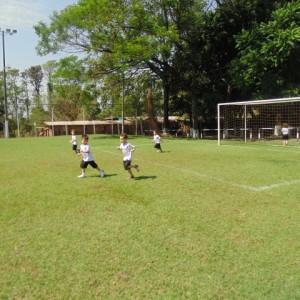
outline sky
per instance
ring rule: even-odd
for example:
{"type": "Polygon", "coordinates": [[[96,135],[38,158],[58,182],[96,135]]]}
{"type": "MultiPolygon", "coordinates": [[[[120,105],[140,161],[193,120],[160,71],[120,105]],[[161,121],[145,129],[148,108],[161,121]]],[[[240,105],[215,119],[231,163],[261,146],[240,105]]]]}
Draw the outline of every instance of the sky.
{"type": "MultiPolygon", "coordinates": [[[[17,33],[13,35],[5,35],[5,66],[21,70],[22,71],[36,65],[41,65],[50,60],[60,59],[68,54],[64,53],[60,53],[56,55],[38,56],[35,49],[38,43],[38,36],[34,33],[33,25],[36,25],[40,21],[49,22],[49,17],[54,10],[60,11],[70,4],[76,4],[77,0],[0,0],[0,30],[13,29],[17,30],[17,33]]],[[[3,68],[3,58],[2,35],[0,46],[1,51],[0,56],[1,57],[0,70],[3,68]]]]}

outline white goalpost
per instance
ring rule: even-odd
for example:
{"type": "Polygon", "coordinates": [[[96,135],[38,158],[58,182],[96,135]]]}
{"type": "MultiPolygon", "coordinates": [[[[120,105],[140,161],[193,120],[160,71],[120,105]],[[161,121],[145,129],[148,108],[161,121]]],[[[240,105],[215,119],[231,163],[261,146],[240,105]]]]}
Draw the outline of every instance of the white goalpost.
{"type": "Polygon", "coordinates": [[[241,141],[245,142],[254,141],[260,141],[277,142],[281,141],[281,130],[282,126],[288,126],[289,132],[289,137],[293,142],[298,142],[300,129],[300,97],[293,97],[289,98],[284,98],[246,101],[236,102],[219,103],[217,107],[218,137],[218,146],[228,141],[241,141]]]}

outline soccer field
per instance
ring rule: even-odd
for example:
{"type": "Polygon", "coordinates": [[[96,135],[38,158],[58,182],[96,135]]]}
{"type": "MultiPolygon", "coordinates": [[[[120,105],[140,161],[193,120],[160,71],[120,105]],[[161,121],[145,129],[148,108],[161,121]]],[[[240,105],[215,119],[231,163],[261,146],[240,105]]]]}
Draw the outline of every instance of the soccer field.
{"type": "Polygon", "coordinates": [[[217,147],[217,141],[177,139],[173,138],[163,139],[162,148],[164,153],[156,153],[150,137],[129,136],[129,142],[137,146],[133,156],[133,163],[138,163],[141,170],[133,180],[128,180],[128,174],[123,168],[118,136],[91,135],[89,143],[95,160],[105,171],[105,178],[99,177],[98,172],[89,166],[85,178],[77,178],[81,171],[79,166],[81,158],[72,152],[68,137],[0,139],[1,167],[0,211],[1,239],[0,264],[0,299],[300,299],[300,263],[299,209],[300,179],[300,148],[275,146],[262,143],[232,144],[217,147]]]}

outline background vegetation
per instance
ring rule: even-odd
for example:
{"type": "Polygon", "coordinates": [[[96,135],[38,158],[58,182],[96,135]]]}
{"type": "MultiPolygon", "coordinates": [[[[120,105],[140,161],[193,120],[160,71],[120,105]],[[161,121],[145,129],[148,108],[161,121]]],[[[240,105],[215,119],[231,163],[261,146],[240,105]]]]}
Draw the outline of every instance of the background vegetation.
{"type": "Polygon", "coordinates": [[[299,190],[299,149],[255,144],[217,147],[215,141],[164,139],[163,153],[156,153],[150,139],[145,137],[130,137],[130,141],[137,147],[133,160],[140,165],[141,171],[135,180],[127,180],[128,174],[123,170],[121,153],[116,149],[119,140],[117,136],[90,136],[90,142],[95,159],[106,172],[106,177],[100,178],[97,171],[89,168],[85,179],[78,179],[80,158],[73,154],[67,137],[20,139],[0,139],[1,168],[0,211],[0,236],[1,240],[0,263],[0,299],[7,299],[273,299],[299,299],[299,240],[299,190]]]}
{"type": "MultiPolygon", "coordinates": [[[[80,120],[84,112],[86,119],[96,119],[114,116],[119,117],[123,111],[128,116],[148,114],[147,108],[150,103],[154,108],[155,114],[164,117],[164,128],[168,130],[168,115],[189,116],[196,138],[199,128],[207,126],[215,127],[216,104],[220,102],[253,99],[286,97],[299,95],[299,81],[300,1],[272,0],[224,0],[220,1],[188,0],[149,1],[145,0],[80,0],[61,11],[52,13],[49,24],[41,20],[34,28],[39,38],[37,49],[39,55],[61,51],[69,51],[72,55],[59,61],[48,61],[42,66],[34,66],[24,71],[12,69],[8,70],[8,92],[11,135],[15,134],[16,122],[19,116],[22,132],[29,131],[33,125],[42,126],[45,120],[80,120]],[[153,99],[149,99],[149,89],[153,91],[153,99]]],[[[0,107],[3,113],[3,99],[0,98],[0,107]]]]}

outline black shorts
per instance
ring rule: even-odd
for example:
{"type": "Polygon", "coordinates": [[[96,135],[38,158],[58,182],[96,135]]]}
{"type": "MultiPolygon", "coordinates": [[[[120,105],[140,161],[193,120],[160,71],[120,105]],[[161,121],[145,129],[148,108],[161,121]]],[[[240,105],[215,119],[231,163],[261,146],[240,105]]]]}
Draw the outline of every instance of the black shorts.
{"type": "Polygon", "coordinates": [[[289,139],[289,135],[288,134],[286,135],[282,135],[283,140],[288,140],[289,139]]]}
{"type": "Polygon", "coordinates": [[[131,163],[131,161],[129,160],[125,160],[124,162],[123,160],[123,165],[125,170],[126,170],[130,169],[131,163]]]}
{"type": "Polygon", "coordinates": [[[98,165],[94,162],[96,161],[84,161],[82,160],[80,164],[80,166],[82,169],[86,169],[88,165],[89,165],[94,168],[98,168],[98,165]]]}
{"type": "Polygon", "coordinates": [[[76,151],[77,149],[77,145],[72,145],[72,150],[76,151]]]}
{"type": "Polygon", "coordinates": [[[154,146],[154,148],[159,149],[161,149],[161,147],[160,143],[156,143],[154,146]]]}

